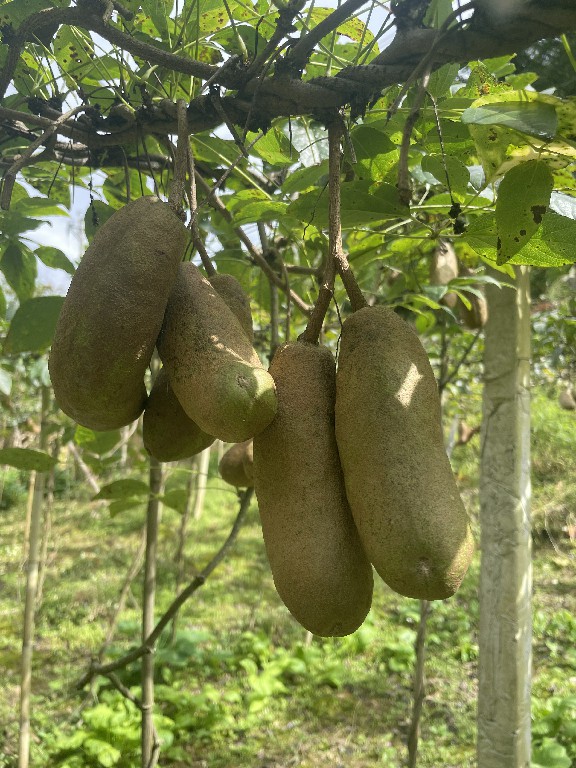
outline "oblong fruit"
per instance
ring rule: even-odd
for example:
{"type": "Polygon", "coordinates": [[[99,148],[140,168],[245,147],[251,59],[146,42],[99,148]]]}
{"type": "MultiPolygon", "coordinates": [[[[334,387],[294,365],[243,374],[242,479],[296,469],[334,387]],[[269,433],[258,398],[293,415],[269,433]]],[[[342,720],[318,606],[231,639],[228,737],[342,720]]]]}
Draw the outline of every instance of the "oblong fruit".
{"type": "Polygon", "coordinates": [[[187,416],[172,390],[166,370],[162,368],[157,375],[144,410],[143,423],[143,439],[146,450],[159,461],[166,462],[179,460],[190,457],[199,453],[214,442],[215,438],[202,431],[198,425],[187,416]]]}
{"type": "Polygon", "coordinates": [[[237,318],[211,284],[192,263],[188,262],[181,265],[168,302],[161,332],[157,342],[158,351],[169,376],[171,385],[185,412],[204,431],[227,442],[240,442],[252,437],[267,426],[276,412],[276,399],[273,379],[265,370],[237,318]]]}
{"type": "Polygon", "coordinates": [[[379,306],[361,309],[346,319],[343,325],[337,379],[336,412],[336,433],[348,498],[362,542],[370,560],[386,583],[401,595],[430,600],[448,598],[458,587],[468,567],[474,549],[466,512],[459,495],[444,445],[438,389],[427,354],[413,329],[391,310],[379,306]]]}
{"type": "Polygon", "coordinates": [[[227,305],[238,319],[246,335],[252,344],[254,338],[252,312],[251,312],[250,301],[238,280],[231,275],[224,273],[216,273],[208,278],[210,282],[227,305]]]}
{"type": "Polygon", "coordinates": [[[74,275],[57,324],[49,360],[49,369],[56,399],[61,409],[83,426],[98,430],[111,430],[130,423],[142,412],[146,397],[144,375],[150,361],[170,291],[189,238],[188,230],[166,203],[153,196],[136,199],[116,212],[100,227],[74,275]]]}
{"type": "Polygon", "coordinates": [[[347,502],[334,432],[335,362],[328,348],[301,342],[282,345],[274,356],[270,369],[277,386],[278,409],[275,419],[263,432],[254,438],[254,483],[262,522],[264,541],[277,591],[290,612],[308,630],[320,636],[340,636],[352,633],[361,625],[370,608],[373,584],[372,569],[364,552],[347,502]]]}
{"type": "Polygon", "coordinates": [[[238,488],[247,488],[253,486],[253,482],[252,459],[253,455],[252,446],[252,440],[248,440],[234,445],[224,453],[219,463],[219,472],[224,481],[238,488]]]}

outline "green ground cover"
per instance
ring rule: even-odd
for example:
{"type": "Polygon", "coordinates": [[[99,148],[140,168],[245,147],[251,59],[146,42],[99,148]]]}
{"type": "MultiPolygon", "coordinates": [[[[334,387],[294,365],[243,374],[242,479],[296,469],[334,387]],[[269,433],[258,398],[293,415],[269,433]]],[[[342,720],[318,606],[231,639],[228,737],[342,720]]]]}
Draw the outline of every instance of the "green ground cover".
{"type": "MultiPolygon", "coordinates": [[[[364,625],[351,637],[329,640],[309,637],[290,617],[275,593],[266,558],[254,503],[231,554],[182,610],[173,643],[167,631],[156,653],[157,728],[164,742],[160,764],[166,768],[222,768],[233,765],[249,768],[404,766],[411,709],[411,687],[419,602],[397,596],[377,578],[372,611],[364,625]]],[[[106,505],[79,499],[65,483],[55,507],[43,601],[38,615],[33,674],[33,765],[40,768],[138,767],[139,712],[102,678],[80,693],[74,686],[101,645],[127,570],[139,542],[145,510],[138,506],[111,517],[106,505]]],[[[575,551],[564,525],[574,507],[575,418],[541,395],[534,402],[534,662],[533,706],[534,764],[551,768],[567,768],[576,763],[576,634],[575,551]]],[[[419,766],[465,768],[475,766],[475,702],[477,691],[479,554],[460,590],[450,601],[433,603],[428,625],[426,697],[422,721],[419,766]]],[[[0,768],[16,767],[19,661],[23,598],[22,541],[25,500],[21,495],[16,504],[0,512],[0,768]]],[[[218,479],[212,466],[206,506],[201,519],[191,524],[185,554],[187,580],[210,559],[226,537],[238,508],[238,497],[218,479]]],[[[178,574],[174,561],[180,517],[174,509],[164,508],[160,536],[158,616],[173,598],[178,574]]],[[[114,658],[138,642],[141,582],[136,578],[106,659],[114,658]]],[[[478,438],[454,453],[454,465],[477,528],[478,438]]],[[[118,675],[123,685],[138,694],[139,674],[137,663],[118,675]]]]}

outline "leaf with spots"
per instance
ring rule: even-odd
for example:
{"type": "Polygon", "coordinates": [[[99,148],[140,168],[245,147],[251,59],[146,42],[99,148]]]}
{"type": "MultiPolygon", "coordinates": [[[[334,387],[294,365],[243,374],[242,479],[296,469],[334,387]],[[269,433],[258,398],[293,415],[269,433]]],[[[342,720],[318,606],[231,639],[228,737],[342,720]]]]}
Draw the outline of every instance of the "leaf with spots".
{"type": "Polygon", "coordinates": [[[576,239],[576,220],[558,214],[552,211],[548,211],[543,218],[542,224],[530,240],[509,262],[513,264],[531,265],[541,267],[555,267],[576,262],[576,250],[574,246],[576,239]]]}
{"type": "Polygon", "coordinates": [[[496,221],[498,237],[497,244],[497,260],[499,264],[505,263],[526,245],[542,223],[544,215],[547,212],[554,183],[553,176],[547,164],[537,160],[531,160],[508,170],[499,187],[496,205],[496,221]]]}
{"type": "Polygon", "coordinates": [[[59,65],[66,79],[70,85],[74,86],[86,77],[93,77],[94,63],[95,56],[93,43],[89,34],[77,28],[62,25],[54,39],[54,52],[59,65]]]}

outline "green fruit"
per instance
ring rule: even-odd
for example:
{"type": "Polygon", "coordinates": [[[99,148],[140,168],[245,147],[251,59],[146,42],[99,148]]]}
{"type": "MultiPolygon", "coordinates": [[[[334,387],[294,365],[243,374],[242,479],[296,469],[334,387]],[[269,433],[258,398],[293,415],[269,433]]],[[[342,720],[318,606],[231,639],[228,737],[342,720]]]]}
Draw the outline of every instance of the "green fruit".
{"type": "Polygon", "coordinates": [[[61,409],[83,426],[96,430],[111,430],[130,423],[142,412],[146,398],[144,378],[162,322],[167,301],[189,238],[187,229],[166,203],[153,196],[138,198],[116,212],[101,226],[84,256],[73,278],[57,324],[49,361],[49,369],[56,399],[61,409]]]}
{"type": "Polygon", "coordinates": [[[219,472],[224,481],[238,488],[245,488],[253,486],[253,474],[252,465],[253,459],[252,440],[248,440],[234,445],[224,453],[219,464],[219,472]]]}
{"type": "Polygon", "coordinates": [[[276,412],[276,399],[273,379],[264,369],[257,354],[236,317],[210,283],[192,263],[181,264],[166,310],[163,326],[157,342],[158,351],[169,376],[171,385],[186,414],[206,432],[227,442],[240,442],[252,437],[268,425],[276,412]]]}
{"type": "Polygon", "coordinates": [[[231,275],[223,273],[218,273],[209,277],[209,281],[239,321],[248,339],[252,344],[254,337],[252,315],[250,305],[250,301],[239,282],[231,275]]]}
{"type": "Polygon", "coordinates": [[[467,570],[473,551],[473,542],[467,518],[444,447],[438,389],[428,357],[413,329],[391,310],[380,306],[361,309],[346,319],[343,325],[337,379],[336,414],[336,433],[348,498],[362,542],[370,560],[380,575],[391,588],[405,596],[431,600],[447,598],[456,591],[467,570]]]}
{"type": "Polygon", "coordinates": [[[354,632],[362,623],[370,608],[373,584],[372,570],[360,542],[346,498],[334,431],[335,364],[331,353],[326,347],[300,342],[282,345],[274,356],[270,369],[277,386],[278,408],[276,417],[268,427],[254,439],[254,483],[260,511],[265,545],[277,591],[290,612],[308,630],[320,636],[342,636],[354,632]]]}
{"type": "Polygon", "coordinates": [[[146,450],[159,461],[168,462],[187,458],[199,453],[213,443],[215,438],[202,431],[195,422],[188,418],[177,399],[170,385],[166,371],[162,368],[156,377],[144,411],[143,422],[143,439],[146,450]]]}

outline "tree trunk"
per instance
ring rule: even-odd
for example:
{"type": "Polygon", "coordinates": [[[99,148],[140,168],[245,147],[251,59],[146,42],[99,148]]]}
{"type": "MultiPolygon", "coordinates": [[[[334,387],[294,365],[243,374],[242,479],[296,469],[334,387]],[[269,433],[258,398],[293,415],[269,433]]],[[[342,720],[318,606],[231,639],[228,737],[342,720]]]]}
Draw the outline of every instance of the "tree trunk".
{"type": "MultiPolygon", "coordinates": [[[[37,472],[35,476],[33,500],[31,507],[28,554],[26,567],[27,575],[23,630],[21,667],[18,768],[28,768],[30,749],[30,708],[32,663],[36,598],[37,592],[42,513],[45,479],[45,473],[37,472]]],[[[47,420],[50,404],[50,388],[43,386],[42,391],[40,450],[46,450],[48,438],[47,420]]]]}
{"type": "Polygon", "coordinates": [[[489,314],[485,339],[485,382],[483,411],[480,498],[481,544],[478,733],[478,768],[530,768],[531,602],[530,456],[530,413],[529,390],[530,358],[530,316],[529,271],[525,267],[517,269],[516,290],[487,286],[489,314]]]}

